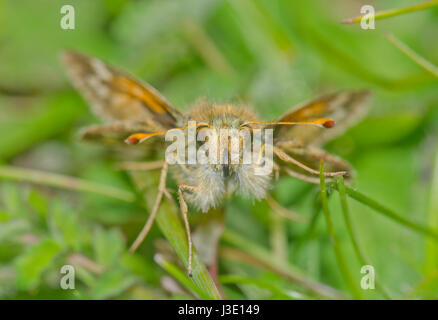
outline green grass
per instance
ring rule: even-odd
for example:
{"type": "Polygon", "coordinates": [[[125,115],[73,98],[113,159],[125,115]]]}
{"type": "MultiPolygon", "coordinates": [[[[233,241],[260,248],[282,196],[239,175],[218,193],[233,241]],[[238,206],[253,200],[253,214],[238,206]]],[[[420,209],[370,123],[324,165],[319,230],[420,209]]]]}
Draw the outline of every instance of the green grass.
{"type": "MultiPolygon", "coordinates": [[[[375,17],[376,20],[385,19],[405,14],[412,13],[417,11],[424,10],[437,6],[438,6],[438,1],[432,0],[405,7],[376,12],[375,17]]],[[[357,17],[343,20],[342,23],[347,23],[347,24],[360,22],[362,19],[362,15],[357,17]]]]}
{"type": "MultiPolygon", "coordinates": [[[[52,1],[6,0],[0,6],[0,38],[6,44],[0,54],[0,95],[0,299],[13,299],[233,299],[436,299],[438,290],[437,169],[438,84],[437,80],[438,42],[434,40],[437,23],[437,1],[387,1],[384,8],[376,2],[376,30],[366,30],[338,23],[343,18],[360,14],[360,4],[342,0],[329,5],[327,1],[249,0],[116,1],[71,1],[77,12],[76,30],[62,30],[59,26],[59,4],[52,1]],[[189,208],[192,229],[197,238],[192,279],[187,276],[187,238],[177,204],[165,198],[149,235],[133,255],[127,251],[146,221],[156,194],[159,171],[127,172],[116,169],[118,161],[132,160],[124,152],[78,141],[77,132],[84,126],[98,122],[67,81],[59,60],[59,55],[66,47],[99,57],[154,85],[180,110],[185,110],[199,98],[248,104],[265,120],[272,120],[295,105],[323,93],[351,88],[372,90],[374,97],[370,111],[364,120],[323,148],[350,161],[357,173],[352,186],[340,179],[315,186],[286,177],[272,184],[272,197],[285,208],[303,217],[305,223],[292,221],[274,212],[265,201],[255,202],[237,197],[227,199],[219,213],[201,214],[189,208]],[[74,264],[76,272],[76,290],[63,290],[59,288],[60,270],[64,264],[74,264]],[[376,290],[360,289],[361,267],[366,264],[376,269],[376,290]],[[204,245],[212,251],[217,244],[201,241],[224,227],[213,265],[205,265],[204,245]]],[[[175,200],[175,185],[170,177],[168,187],[175,200]]]]}
{"type": "Polygon", "coordinates": [[[343,252],[340,246],[338,238],[336,234],[330,211],[328,204],[327,192],[324,174],[324,168],[323,161],[321,158],[320,171],[320,190],[322,209],[324,213],[325,217],[327,230],[330,237],[330,241],[333,246],[336,257],[337,262],[342,275],[350,290],[352,294],[355,299],[362,299],[362,295],[349,269],[343,252]]]}

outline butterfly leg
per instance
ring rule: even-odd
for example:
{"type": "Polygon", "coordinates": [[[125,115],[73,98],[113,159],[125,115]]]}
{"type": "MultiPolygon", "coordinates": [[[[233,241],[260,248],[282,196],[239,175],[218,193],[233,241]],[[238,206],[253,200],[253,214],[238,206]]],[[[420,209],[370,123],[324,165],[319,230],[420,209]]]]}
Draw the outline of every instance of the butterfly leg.
{"type": "MultiPolygon", "coordinates": [[[[278,148],[274,148],[274,153],[283,161],[291,163],[308,172],[311,174],[315,175],[319,175],[321,173],[320,172],[309,167],[295,159],[278,148]]],[[[324,176],[329,177],[337,176],[338,175],[344,175],[348,173],[345,171],[339,171],[337,172],[324,172],[324,176]]]]}
{"type": "Polygon", "coordinates": [[[185,185],[183,184],[178,186],[178,195],[180,207],[183,217],[187,234],[188,240],[188,246],[189,250],[188,255],[188,274],[191,278],[192,274],[192,241],[190,227],[188,219],[188,214],[187,216],[188,210],[187,205],[183,197],[183,191],[194,191],[198,188],[195,186],[185,185]]]}
{"type": "Polygon", "coordinates": [[[319,184],[320,182],[320,178],[314,177],[310,177],[299,173],[294,171],[287,168],[283,168],[284,171],[290,176],[304,181],[307,182],[315,184],[319,184]]]}
{"type": "Polygon", "coordinates": [[[168,170],[168,166],[167,162],[164,162],[161,172],[160,180],[156,199],[149,217],[140,233],[134,242],[131,246],[129,250],[130,252],[134,252],[143,241],[147,235],[151,228],[154,221],[160,205],[163,195],[166,191],[166,179],[168,170]]]}

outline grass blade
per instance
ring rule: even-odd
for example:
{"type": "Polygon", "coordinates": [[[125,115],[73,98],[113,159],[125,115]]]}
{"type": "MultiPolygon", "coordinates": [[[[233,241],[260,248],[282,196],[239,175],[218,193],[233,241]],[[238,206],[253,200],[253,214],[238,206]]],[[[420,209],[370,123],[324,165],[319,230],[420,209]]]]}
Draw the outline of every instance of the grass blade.
{"type": "Polygon", "coordinates": [[[345,189],[344,180],[342,176],[338,176],[337,179],[337,185],[339,193],[342,211],[349,235],[352,241],[353,246],[359,260],[363,265],[366,264],[366,259],[359,245],[353,229],[349,213],[345,189]]]}
{"type": "MultiPolygon", "coordinates": [[[[377,12],[374,16],[375,20],[384,19],[404,14],[418,11],[427,9],[438,5],[438,0],[430,1],[402,8],[393,9],[377,12]]],[[[352,24],[360,22],[364,16],[357,16],[357,17],[346,19],[340,22],[346,24],[352,24]]]]}
{"type": "Polygon", "coordinates": [[[388,32],[385,36],[389,41],[414,62],[428,72],[437,77],[438,77],[438,67],[433,64],[418,54],[408,46],[393,35],[389,33],[388,32]]]}
{"type": "Polygon", "coordinates": [[[37,170],[21,168],[10,166],[0,166],[0,179],[22,182],[27,182],[75,191],[92,193],[119,200],[126,202],[133,203],[135,202],[137,198],[135,194],[129,191],[96,183],[73,177],[37,170]]]}
{"type": "Polygon", "coordinates": [[[299,285],[318,296],[333,299],[348,299],[348,296],[347,296],[325,284],[315,281],[309,278],[302,272],[295,267],[288,264],[276,261],[272,254],[265,249],[249,241],[229,230],[225,230],[222,239],[230,244],[235,246],[242,250],[241,252],[231,248],[224,250],[222,248],[222,256],[246,262],[252,265],[258,265],[282,276],[290,281],[299,285]]]}
{"type": "Polygon", "coordinates": [[[309,26],[306,31],[312,39],[316,41],[312,41],[315,48],[319,51],[332,62],[345,71],[353,75],[382,87],[392,90],[404,90],[425,85],[436,79],[428,74],[421,74],[415,77],[409,76],[399,79],[392,79],[373,70],[361,63],[355,56],[334,44],[332,40],[323,35],[320,31],[309,26]]]}
{"type": "Polygon", "coordinates": [[[325,215],[327,227],[335,253],[337,261],[341,271],[342,275],[354,297],[357,299],[362,299],[362,296],[358,288],[355,283],[353,278],[349,270],[344,256],[338,241],[335,231],[333,223],[328,205],[327,192],[325,181],[324,172],[323,160],[321,158],[320,171],[320,186],[321,202],[323,211],[325,215]]]}
{"type": "MultiPolygon", "coordinates": [[[[345,186],[345,190],[348,195],[358,201],[368,206],[378,212],[399,223],[411,229],[433,238],[434,240],[438,240],[438,231],[429,228],[417,223],[411,221],[405,218],[394,211],[386,207],[373,199],[354,189],[348,186],[345,186]]],[[[333,187],[337,189],[336,185],[333,187]]]]}
{"type": "Polygon", "coordinates": [[[299,250],[306,241],[310,240],[314,236],[316,227],[319,217],[321,213],[321,203],[319,193],[318,193],[313,202],[312,212],[312,216],[310,220],[309,225],[302,235],[297,241],[296,245],[295,246],[295,250],[299,250]]]}
{"type": "MultiPolygon", "coordinates": [[[[248,277],[245,277],[237,275],[223,275],[219,277],[219,281],[224,284],[242,284],[253,285],[263,289],[266,289],[272,292],[276,297],[276,299],[283,299],[285,300],[296,299],[297,297],[287,291],[283,288],[281,288],[274,284],[270,282],[252,278],[248,277]]],[[[297,293],[294,294],[297,295],[297,293]]]]}
{"type": "Polygon", "coordinates": [[[181,270],[176,266],[163,258],[160,254],[156,254],[154,258],[157,263],[172,276],[182,285],[196,296],[202,299],[208,300],[212,298],[208,295],[191,281],[187,274],[181,270]]]}
{"type": "MultiPolygon", "coordinates": [[[[353,229],[352,223],[350,217],[345,189],[344,178],[341,176],[337,176],[337,185],[339,193],[344,220],[350,237],[356,254],[359,260],[362,265],[369,265],[361,248],[358,241],[353,229]]],[[[376,286],[384,297],[387,299],[391,299],[389,295],[383,287],[376,281],[376,286]]]]}
{"type": "MultiPolygon", "coordinates": [[[[175,203],[170,202],[167,198],[163,198],[161,205],[156,217],[156,222],[161,231],[173,248],[186,269],[188,265],[188,244],[187,237],[178,208],[175,203]]],[[[191,281],[203,292],[203,296],[209,297],[209,299],[221,299],[221,296],[216,286],[207,269],[200,259],[194,247],[193,253],[192,268],[192,276],[191,281]]],[[[137,172],[130,172],[134,182],[138,190],[142,190],[147,205],[150,211],[155,199],[157,192],[157,188],[159,181],[160,172],[137,172]]]]}

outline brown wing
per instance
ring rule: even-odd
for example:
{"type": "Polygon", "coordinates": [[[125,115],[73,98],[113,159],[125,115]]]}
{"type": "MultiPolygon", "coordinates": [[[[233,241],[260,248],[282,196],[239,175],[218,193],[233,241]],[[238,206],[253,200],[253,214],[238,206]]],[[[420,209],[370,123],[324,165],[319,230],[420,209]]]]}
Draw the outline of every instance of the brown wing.
{"type": "Polygon", "coordinates": [[[320,118],[330,118],[334,120],[336,125],[331,129],[309,126],[277,126],[274,133],[274,138],[279,145],[284,141],[291,141],[299,145],[320,145],[340,134],[356,122],[367,111],[367,103],[370,97],[370,92],[366,91],[343,91],[323,96],[313,101],[288,112],[275,121],[288,122],[311,121],[320,118]]]}
{"type": "Polygon", "coordinates": [[[140,132],[152,132],[152,130],[148,129],[148,125],[146,123],[138,121],[128,121],[117,121],[105,124],[99,125],[94,125],[86,127],[81,129],[78,135],[80,139],[92,142],[95,142],[108,145],[113,145],[117,144],[126,145],[124,141],[129,135],[140,132]]]}
{"type": "Polygon", "coordinates": [[[84,97],[91,106],[93,112],[103,120],[109,122],[122,120],[141,121],[147,123],[148,130],[157,131],[176,127],[182,116],[160,93],[151,86],[145,83],[142,83],[127,75],[109,66],[97,58],[87,56],[74,52],[68,51],[63,53],[63,59],[70,78],[75,87],[82,93],[84,97]]]}
{"type": "Polygon", "coordinates": [[[146,122],[125,120],[123,121],[118,121],[102,124],[89,126],[81,129],[78,135],[79,138],[85,141],[101,144],[118,150],[117,154],[123,158],[130,159],[135,158],[138,156],[147,157],[161,151],[163,147],[162,139],[150,139],[142,143],[140,147],[133,148],[124,142],[126,138],[132,134],[140,132],[153,132],[146,122]]]}

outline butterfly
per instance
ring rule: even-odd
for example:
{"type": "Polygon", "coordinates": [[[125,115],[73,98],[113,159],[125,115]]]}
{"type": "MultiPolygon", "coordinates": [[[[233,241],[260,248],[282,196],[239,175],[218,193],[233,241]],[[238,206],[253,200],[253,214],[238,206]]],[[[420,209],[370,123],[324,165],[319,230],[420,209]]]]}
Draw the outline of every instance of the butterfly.
{"type": "MultiPolygon", "coordinates": [[[[290,176],[312,183],[319,183],[319,165],[322,158],[325,165],[324,175],[329,180],[340,174],[351,180],[352,168],[346,161],[325,151],[321,147],[324,143],[334,138],[356,122],[365,114],[371,94],[365,90],[342,91],[322,96],[316,99],[293,108],[273,121],[261,121],[248,106],[228,103],[212,103],[203,99],[183,113],[176,108],[152,86],[110,66],[99,59],[74,52],[68,51],[63,54],[63,60],[72,83],[88,102],[92,110],[104,123],[86,128],[81,133],[82,138],[103,143],[126,143],[132,145],[144,143],[147,150],[165,150],[166,144],[158,136],[179,130],[186,136],[192,128],[197,135],[203,128],[215,133],[227,128],[238,134],[246,129],[253,133],[258,130],[264,131],[272,130],[272,142],[268,145],[267,140],[257,140],[261,145],[259,152],[264,154],[266,147],[271,147],[273,154],[273,171],[268,174],[256,174],[260,162],[245,164],[238,161],[234,163],[229,162],[230,144],[226,143],[218,146],[220,158],[224,155],[224,161],[219,163],[182,163],[170,164],[166,161],[154,162],[155,167],[161,167],[161,177],[156,201],[144,229],[130,249],[135,250],[147,234],[158,210],[161,199],[167,193],[166,178],[170,170],[177,184],[179,202],[187,233],[189,245],[189,274],[191,274],[192,243],[187,215],[188,211],[187,203],[204,212],[221,204],[228,195],[236,193],[259,200],[267,197],[273,181],[281,174],[290,176]]],[[[238,137],[237,144],[241,145],[242,141],[238,137]]]]}

